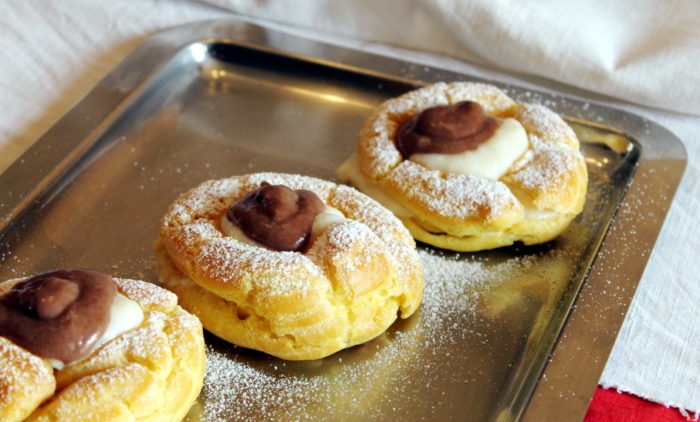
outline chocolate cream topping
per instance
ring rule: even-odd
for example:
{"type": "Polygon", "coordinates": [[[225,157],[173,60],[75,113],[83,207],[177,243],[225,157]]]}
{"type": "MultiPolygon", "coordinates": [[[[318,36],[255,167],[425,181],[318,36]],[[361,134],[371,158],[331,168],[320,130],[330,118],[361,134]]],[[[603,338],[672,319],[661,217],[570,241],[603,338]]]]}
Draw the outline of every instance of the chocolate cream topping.
{"type": "Polygon", "coordinates": [[[315,218],[325,207],[324,203],[312,192],[307,190],[294,190],[282,185],[271,185],[264,181],[259,188],[249,193],[230,207],[227,213],[227,217],[232,223],[237,225],[248,237],[272,249],[282,251],[302,251],[307,246],[315,218]]]}
{"type": "Polygon", "coordinates": [[[426,109],[414,116],[400,127],[397,136],[397,147],[405,159],[414,154],[434,153],[445,154],[455,154],[470,150],[474,150],[493,135],[500,126],[500,122],[496,119],[485,114],[482,107],[478,103],[470,101],[464,101],[451,105],[436,106],[426,109]]]}
{"type": "Polygon", "coordinates": [[[56,359],[66,364],[76,361],[88,355],[104,333],[110,321],[111,306],[117,292],[115,283],[110,276],[95,271],[76,269],[66,269],[53,271],[37,275],[16,284],[0,298],[0,334],[36,355],[46,358],[56,359]]]}

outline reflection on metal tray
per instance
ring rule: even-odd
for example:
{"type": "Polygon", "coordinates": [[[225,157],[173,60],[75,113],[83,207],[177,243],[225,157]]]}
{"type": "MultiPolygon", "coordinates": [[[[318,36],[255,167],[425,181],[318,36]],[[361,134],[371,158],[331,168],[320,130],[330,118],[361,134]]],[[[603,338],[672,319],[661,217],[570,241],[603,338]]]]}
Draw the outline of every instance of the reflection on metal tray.
{"type": "MultiPolygon", "coordinates": [[[[585,210],[559,240],[535,247],[513,247],[483,253],[459,254],[419,247],[426,270],[426,294],[420,312],[369,343],[313,362],[288,362],[240,349],[207,335],[209,364],[204,391],[188,416],[189,420],[444,420],[502,421],[575,420],[583,415],[685,166],[685,153],[677,138],[655,124],[624,112],[509,86],[502,86],[516,99],[542,102],[566,115],[581,139],[590,174],[590,185],[585,210]],[[643,220],[630,218],[630,206],[652,216],[643,220]],[[604,238],[617,209],[618,216],[608,238],[604,238]]],[[[178,194],[204,180],[257,171],[301,173],[334,180],[334,169],[352,152],[360,125],[376,104],[424,83],[442,80],[475,80],[467,75],[425,67],[315,42],[239,21],[212,21],[180,27],[158,34],[138,48],[0,178],[0,277],[7,278],[65,266],[89,267],[123,276],[156,281],[151,248],[161,214],[178,194]]]]}

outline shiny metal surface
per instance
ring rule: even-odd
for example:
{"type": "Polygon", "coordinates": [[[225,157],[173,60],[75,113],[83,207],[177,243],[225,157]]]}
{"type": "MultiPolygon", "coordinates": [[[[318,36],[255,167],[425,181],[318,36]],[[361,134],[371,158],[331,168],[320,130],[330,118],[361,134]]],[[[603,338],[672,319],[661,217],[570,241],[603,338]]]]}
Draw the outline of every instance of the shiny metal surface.
{"type": "MultiPolygon", "coordinates": [[[[319,43],[237,21],[211,21],[180,27],[158,34],[135,51],[0,177],[0,279],[62,267],[86,267],[156,282],[151,246],[161,214],[178,194],[204,180],[257,171],[294,172],[335,180],[334,170],[353,150],[357,130],[376,104],[422,83],[444,80],[475,80],[471,77],[319,43]]],[[[471,288],[457,292],[468,305],[449,311],[430,301],[444,299],[445,292],[428,289],[422,311],[374,341],[316,362],[286,362],[235,348],[209,336],[210,352],[276,380],[304,380],[316,390],[290,399],[303,405],[280,405],[273,390],[261,388],[255,405],[229,412],[216,412],[214,407],[235,405],[241,386],[230,376],[226,384],[206,387],[188,419],[327,420],[429,420],[508,421],[580,420],[583,416],[685,167],[686,154],[680,141],[660,126],[629,113],[504,85],[515,99],[541,102],[566,115],[583,142],[591,180],[585,211],[559,240],[537,247],[516,247],[475,254],[443,253],[421,246],[424,260],[479,270],[480,283],[458,280],[471,288]],[[228,403],[211,403],[221,396],[212,389],[230,391],[228,403]]],[[[437,275],[442,264],[430,269],[437,275]]]]}

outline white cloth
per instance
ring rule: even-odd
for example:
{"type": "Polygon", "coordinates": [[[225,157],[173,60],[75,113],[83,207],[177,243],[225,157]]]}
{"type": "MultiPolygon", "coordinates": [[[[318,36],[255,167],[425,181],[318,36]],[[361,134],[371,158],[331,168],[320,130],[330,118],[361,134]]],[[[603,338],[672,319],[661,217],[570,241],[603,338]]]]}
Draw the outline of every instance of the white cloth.
{"type": "Polygon", "coordinates": [[[315,2],[211,0],[189,1],[114,0],[106,2],[23,0],[0,0],[0,168],[1,172],[49,128],[143,39],[161,28],[202,19],[230,17],[232,11],[275,21],[287,30],[325,41],[462,72],[533,87],[546,78],[592,92],[571,91],[583,97],[640,114],[669,128],[684,141],[689,153],[689,167],[602,377],[601,384],[691,411],[700,412],[700,326],[694,317],[696,304],[700,302],[700,260],[696,258],[700,227],[694,220],[700,213],[700,190],[698,160],[700,156],[700,49],[700,5],[693,1],[624,1],[552,2],[425,0],[357,0],[350,2],[320,0],[315,2]],[[466,64],[455,57],[514,72],[519,76],[466,64]]]}
{"type": "Polygon", "coordinates": [[[655,107],[700,115],[700,90],[692,88],[700,85],[700,37],[697,26],[700,21],[700,3],[690,0],[585,1],[581,2],[548,0],[538,2],[473,0],[469,1],[451,0],[355,0],[348,2],[333,0],[315,0],[313,6],[301,1],[302,6],[289,7],[294,1],[203,0],[203,2],[245,14],[336,34],[452,56],[500,68],[553,79],[577,87],[655,107]]]}

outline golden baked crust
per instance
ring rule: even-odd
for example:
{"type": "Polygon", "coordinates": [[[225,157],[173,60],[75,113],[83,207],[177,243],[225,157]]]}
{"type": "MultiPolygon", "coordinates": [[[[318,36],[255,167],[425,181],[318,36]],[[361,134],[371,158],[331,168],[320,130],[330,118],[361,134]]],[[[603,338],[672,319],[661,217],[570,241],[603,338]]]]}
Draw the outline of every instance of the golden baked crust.
{"type": "MultiPolygon", "coordinates": [[[[201,325],[197,319],[178,306],[176,295],[149,283],[134,280],[114,278],[120,293],[139,304],[145,313],[141,326],[120,335],[100,346],[86,358],[61,370],[54,371],[48,361],[33,355],[5,338],[0,337],[0,355],[3,363],[0,367],[0,420],[5,421],[174,421],[183,419],[202,388],[205,363],[205,352],[201,325]]],[[[1,292],[19,280],[10,280],[0,284],[1,292]]]]}
{"type": "Polygon", "coordinates": [[[384,204],[389,200],[400,204],[404,212],[398,215],[416,239],[443,248],[461,251],[473,251],[509,245],[517,241],[529,244],[546,242],[558,236],[583,208],[587,186],[587,170],[576,135],[560,116],[543,106],[532,104],[517,104],[495,86],[476,83],[455,82],[429,85],[385,102],[367,119],[360,132],[355,155],[338,169],[339,177],[359,187],[369,184],[373,189],[369,194],[384,204]],[[451,104],[468,100],[478,102],[489,115],[500,118],[514,118],[520,122],[528,135],[528,149],[498,181],[471,175],[440,172],[403,158],[395,145],[396,133],[402,124],[420,111],[433,106],[451,104]]]}
{"type": "Polygon", "coordinates": [[[53,394],[56,385],[51,365],[44,360],[19,347],[4,337],[0,337],[0,380],[0,420],[7,421],[19,421],[25,418],[47,398],[53,394]]]}
{"type": "Polygon", "coordinates": [[[396,318],[398,311],[404,319],[419,307],[423,288],[422,271],[411,235],[393,215],[373,200],[351,188],[305,176],[271,173],[259,173],[206,182],[184,194],[173,203],[162,219],[159,240],[156,244],[158,274],[163,285],[177,294],[183,306],[199,317],[207,331],[240,346],[259,350],[284,359],[296,360],[321,358],[344,348],[370,340],[385,330],[396,318]],[[327,205],[338,209],[347,220],[329,226],[304,253],[274,251],[246,244],[221,233],[219,222],[229,206],[260,185],[264,181],[312,191],[327,205]]]}

